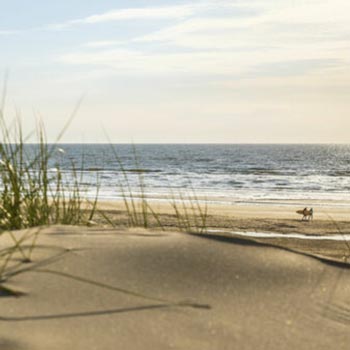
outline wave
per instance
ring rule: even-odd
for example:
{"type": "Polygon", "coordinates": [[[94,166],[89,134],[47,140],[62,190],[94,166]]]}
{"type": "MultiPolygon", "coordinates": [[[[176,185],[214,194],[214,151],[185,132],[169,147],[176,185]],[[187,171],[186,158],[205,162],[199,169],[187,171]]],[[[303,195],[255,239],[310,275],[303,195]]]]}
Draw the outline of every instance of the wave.
{"type": "Polygon", "coordinates": [[[331,171],[327,174],[330,176],[335,177],[350,177],[350,171],[344,170],[345,171],[339,170],[337,171],[331,171]]]}
{"type": "Polygon", "coordinates": [[[134,173],[159,173],[163,171],[159,169],[151,169],[135,168],[132,168],[128,169],[124,169],[124,171],[134,173]]]}
{"type": "Polygon", "coordinates": [[[281,176],[292,175],[294,174],[289,171],[288,172],[284,171],[276,170],[272,169],[260,168],[246,168],[248,169],[243,169],[233,170],[233,173],[243,174],[252,175],[276,175],[281,176]]]}

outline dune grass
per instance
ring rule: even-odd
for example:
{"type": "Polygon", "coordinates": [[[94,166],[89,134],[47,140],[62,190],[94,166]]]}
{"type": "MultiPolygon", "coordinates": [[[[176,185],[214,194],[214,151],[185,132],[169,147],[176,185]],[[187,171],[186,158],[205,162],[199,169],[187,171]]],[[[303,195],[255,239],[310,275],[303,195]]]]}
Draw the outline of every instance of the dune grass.
{"type": "Polygon", "coordinates": [[[26,229],[45,225],[58,224],[68,224],[72,225],[83,224],[92,219],[96,210],[97,198],[89,207],[82,196],[82,177],[78,172],[75,164],[71,163],[71,171],[68,178],[61,169],[61,159],[57,154],[65,152],[58,148],[58,142],[76,113],[77,108],[73,113],[57,138],[57,142],[50,145],[47,141],[43,125],[39,123],[36,131],[24,138],[20,120],[17,116],[12,123],[8,124],[4,117],[3,108],[0,108],[0,236],[10,235],[13,245],[0,250],[0,281],[14,253],[20,253],[22,262],[29,262],[37,241],[39,230],[35,234],[25,235],[18,239],[16,230],[26,229]],[[33,137],[37,140],[35,144],[27,144],[28,139],[33,137]],[[55,170],[51,169],[54,161],[55,170]]]}
{"type": "Polygon", "coordinates": [[[183,194],[180,190],[177,200],[173,192],[169,200],[174,211],[174,215],[177,222],[177,226],[181,231],[191,233],[196,233],[201,234],[207,232],[208,206],[206,201],[204,202],[200,201],[189,179],[190,188],[187,194],[183,194]]]}
{"type": "MultiPolygon", "coordinates": [[[[17,118],[12,125],[8,127],[2,114],[0,120],[0,130],[2,138],[0,145],[0,234],[9,234],[13,241],[13,247],[0,251],[0,279],[14,253],[21,252],[22,261],[30,261],[32,253],[37,241],[38,233],[18,239],[16,233],[11,231],[54,224],[75,225],[90,223],[97,211],[111,225],[118,226],[118,222],[113,222],[106,213],[98,209],[99,183],[96,179],[96,198],[92,201],[83,197],[82,174],[77,169],[84,169],[84,158],[79,168],[72,162],[69,171],[69,179],[62,169],[62,157],[66,156],[57,143],[49,144],[46,139],[44,127],[40,124],[37,130],[37,143],[27,146],[20,123],[17,118]],[[25,241],[26,249],[22,249],[25,241]],[[54,163],[55,171],[51,168],[54,163]]],[[[115,147],[111,145],[113,155],[119,164],[119,188],[127,215],[129,227],[136,227],[165,229],[165,224],[161,219],[161,215],[156,212],[147,198],[145,176],[135,147],[133,147],[134,161],[137,172],[138,182],[136,190],[132,188],[128,169],[126,169],[115,147]]],[[[177,224],[176,228],[186,232],[204,233],[206,228],[207,207],[202,205],[198,199],[193,188],[191,188],[192,194],[175,196],[170,201],[177,224]]]]}
{"type": "MultiPolygon", "coordinates": [[[[110,225],[118,226],[119,222],[114,222],[106,213],[98,209],[99,183],[97,178],[95,186],[96,194],[94,200],[85,199],[82,174],[84,166],[84,157],[78,167],[73,161],[68,172],[62,170],[62,160],[66,153],[59,146],[58,142],[75,114],[76,109],[54,143],[50,145],[47,141],[44,126],[39,122],[36,132],[24,137],[19,117],[10,124],[6,123],[3,113],[3,109],[0,110],[0,236],[7,235],[12,239],[12,246],[0,250],[0,282],[14,254],[20,253],[21,262],[30,262],[40,231],[19,237],[15,231],[54,224],[75,225],[91,223],[97,211],[110,225]],[[27,140],[36,136],[36,143],[28,145],[27,140]]],[[[162,230],[166,230],[166,223],[162,222],[161,215],[154,210],[147,196],[147,188],[145,178],[135,146],[133,146],[134,164],[137,170],[137,189],[133,188],[129,177],[130,173],[125,167],[115,147],[111,143],[111,150],[118,165],[121,176],[119,180],[119,188],[127,217],[129,227],[157,228],[162,230]]],[[[194,189],[190,186],[190,194],[180,194],[169,199],[173,210],[173,215],[177,223],[177,229],[187,232],[202,233],[206,231],[207,207],[200,202],[195,193],[194,189]]]]}
{"type": "MultiPolygon", "coordinates": [[[[30,261],[39,233],[24,236],[19,239],[13,231],[54,224],[77,225],[91,223],[97,211],[110,225],[118,226],[119,222],[114,222],[106,213],[98,209],[99,183],[96,179],[96,197],[92,202],[84,197],[82,182],[82,172],[78,171],[75,163],[71,163],[68,179],[62,169],[62,157],[66,156],[57,143],[49,144],[46,139],[44,127],[40,124],[36,132],[37,143],[27,146],[20,123],[18,119],[9,127],[1,114],[0,121],[0,131],[3,139],[0,145],[0,235],[10,235],[14,245],[0,251],[0,280],[3,275],[11,259],[15,253],[20,253],[22,262],[30,261]],[[55,171],[52,169],[53,160],[55,171]]],[[[135,146],[133,147],[134,163],[137,170],[137,188],[132,188],[128,170],[121,160],[115,147],[111,145],[114,157],[119,166],[120,175],[119,188],[127,216],[129,227],[157,228],[162,230],[166,229],[160,215],[152,207],[146,193],[145,173],[142,169],[135,146]]],[[[177,229],[187,232],[203,233],[206,229],[207,207],[202,205],[198,199],[192,186],[190,195],[185,195],[181,193],[177,196],[173,195],[170,201],[177,224],[177,229]]],[[[83,169],[84,158],[78,169],[83,169]]]]}
{"type": "MultiPolygon", "coordinates": [[[[118,165],[121,176],[118,182],[118,189],[120,193],[128,220],[128,227],[158,228],[165,231],[167,227],[167,223],[162,221],[162,215],[156,212],[147,196],[147,185],[145,180],[146,174],[143,168],[139,157],[135,145],[132,146],[133,161],[134,167],[133,172],[137,172],[137,179],[136,190],[132,188],[129,170],[126,168],[119,155],[116,146],[110,142],[112,153],[118,165]]],[[[180,192],[176,195],[169,183],[168,187],[170,195],[169,202],[173,211],[172,215],[176,220],[176,229],[184,232],[199,233],[205,233],[207,229],[208,208],[206,203],[201,202],[197,196],[190,179],[187,179],[189,189],[186,193],[180,192]]],[[[100,212],[107,222],[115,227],[117,225],[106,213],[100,212]]]]}
{"type": "MultiPolygon", "coordinates": [[[[160,217],[153,209],[146,195],[146,185],[144,179],[144,173],[140,166],[140,162],[137,153],[136,148],[133,144],[132,152],[134,157],[134,163],[137,170],[138,180],[138,190],[139,194],[137,197],[132,188],[127,169],[125,167],[119,155],[116,147],[110,141],[110,145],[113,156],[118,165],[121,176],[118,181],[118,187],[124,206],[125,211],[127,215],[129,227],[142,227],[146,229],[150,227],[150,218],[156,222],[158,228],[164,231],[164,227],[160,219],[160,217]]],[[[106,214],[100,211],[100,213],[106,220],[110,224],[115,227],[117,225],[106,214]]]]}
{"type": "Polygon", "coordinates": [[[1,187],[0,202],[0,230],[15,230],[38,226],[54,224],[80,224],[87,221],[87,217],[91,217],[91,212],[82,209],[83,200],[81,192],[81,179],[76,169],[75,164],[71,163],[71,175],[73,179],[67,180],[61,170],[61,165],[58,160],[55,164],[55,170],[51,169],[49,163],[53,156],[58,150],[57,145],[47,143],[43,129],[39,129],[38,134],[39,139],[37,144],[25,147],[20,124],[16,120],[15,131],[12,136],[7,125],[0,119],[3,141],[0,145],[0,183],[1,187]]]}

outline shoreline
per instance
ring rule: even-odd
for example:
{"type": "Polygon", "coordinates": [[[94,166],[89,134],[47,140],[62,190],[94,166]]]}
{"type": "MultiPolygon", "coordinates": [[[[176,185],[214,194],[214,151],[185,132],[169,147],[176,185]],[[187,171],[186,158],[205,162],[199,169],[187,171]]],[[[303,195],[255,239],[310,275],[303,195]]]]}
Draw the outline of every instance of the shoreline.
{"type": "MultiPolygon", "coordinates": [[[[322,208],[346,208],[350,210],[350,195],[348,199],[340,198],[336,199],[332,198],[280,198],[258,198],[260,199],[235,197],[234,195],[235,191],[233,191],[233,195],[221,196],[223,195],[207,195],[195,190],[193,193],[191,189],[182,189],[181,192],[175,193],[170,192],[158,193],[144,193],[144,198],[151,203],[155,203],[165,204],[174,199],[177,201],[182,201],[181,196],[184,198],[195,197],[202,204],[225,206],[271,206],[275,207],[282,206],[288,207],[299,206],[316,206],[322,208]]],[[[100,193],[99,200],[102,202],[110,203],[122,201],[123,199],[122,195],[105,196],[100,193]]],[[[132,191],[134,200],[141,200],[142,196],[138,188],[137,188],[132,191]]],[[[96,193],[92,190],[88,197],[91,200],[95,198],[96,193]]],[[[126,194],[126,198],[130,199],[130,197],[126,194]]]]}
{"type": "MultiPolygon", "coordinates": [[[[258,219],[291,220],[297,223],[301,221],[301,216],[296,213],[296,211],[310,206],[307,201],[303,203],[289,203],[288,205],[280,204],[261,204],[257,205],[245,204],[213,204],[207,203],[208,215],[212,217],[216,216],[228,219],[258,219]]],[[[322,202],[314,206],[314,218],[313,222],[305,222],[302,224],[314,224],[320,221],[336,222],[340,221],[345,222],[350,221],[350,213],[348,207],[335,207],[327,206],[327,203],[322,202]]],[[[111,212],[119,212],[125,210],[125,208],[123,200],[104,201],[100,200],[98,204],[99,209],[111,212]]],[[[148,201],[154,211],[160,214],[171,214],[173,211],[170,201],[165,203],[157,201],[148,201]]],[[[136,199],[135,200],[136,205],[140,205],[141,201],[136,199]]],[[[204,207],[206,203],[198,203],[204,207]]]]}

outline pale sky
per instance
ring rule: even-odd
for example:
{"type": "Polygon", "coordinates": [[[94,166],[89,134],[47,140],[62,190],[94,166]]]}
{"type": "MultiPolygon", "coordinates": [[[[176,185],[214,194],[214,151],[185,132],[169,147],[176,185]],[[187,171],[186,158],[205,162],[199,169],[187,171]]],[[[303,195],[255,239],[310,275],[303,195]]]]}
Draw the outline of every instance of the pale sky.
{"type": "Polygon", "coordinates": [[[31,132],[39,115],[45,121],[49,141],[53,141],[81,96],[85,96],[79,112],[62,142],[108,142],[103,130],[107,132],[112,142],[156,143],[160,142],[211,143],[293,143],[350,142],[350,0],[216,0],[190,1],[62,0],[58,1],[36,0],[2,0],[0,16],[0,73],[9,72],[6,114],[9,121],[19,109],[26,132],[31,132]]]}

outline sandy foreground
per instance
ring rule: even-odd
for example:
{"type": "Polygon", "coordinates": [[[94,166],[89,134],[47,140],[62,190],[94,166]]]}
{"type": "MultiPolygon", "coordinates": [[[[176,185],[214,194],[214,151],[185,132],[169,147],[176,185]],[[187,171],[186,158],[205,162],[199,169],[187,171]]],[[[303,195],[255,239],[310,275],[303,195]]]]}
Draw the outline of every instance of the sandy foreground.
{"type": "MultiPolygon", "coordinates": [[[[141,229],[121,230],[107,228],[57,227],[41,229],[31,263],[14,265],[21,256],[14,256],[11,267],[7,271],[9,277],[6,286],[25,294],[19,297],[0,296],[0,350],[63,349],[297,349],[348,349],[350,342],[350,270],[344,266],[329,263],[301,254],[244,240],[222,236],[198,236],[174,232],[145,231],[141,229]]],[[[10,242],[10,236],[0,239],[1,250],[10,242]]],[[[16,233],[16,238],[28,233],[23,231],[16,233]]]]}

